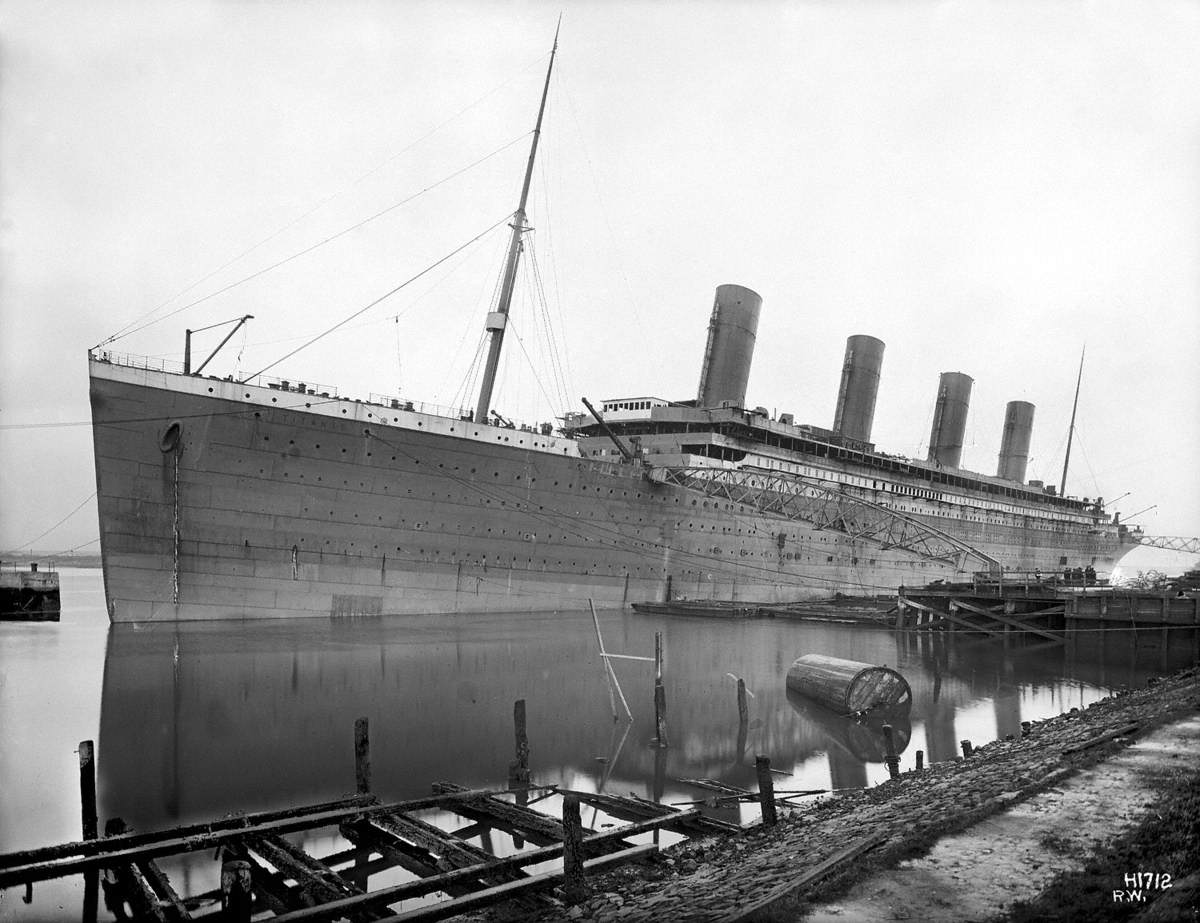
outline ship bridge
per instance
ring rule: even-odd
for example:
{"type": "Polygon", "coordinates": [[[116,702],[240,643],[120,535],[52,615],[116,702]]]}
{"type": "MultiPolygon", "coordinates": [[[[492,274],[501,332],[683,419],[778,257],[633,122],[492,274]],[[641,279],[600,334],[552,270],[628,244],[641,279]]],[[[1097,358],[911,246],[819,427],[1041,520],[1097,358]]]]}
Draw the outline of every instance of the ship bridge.
{"type": "Polygon", "coordinates": [[[651,480],[752,507],[762,513],[811,524],[817,528],[841,532],[852,538],[877,544],[881,549],[898,549],[964,570],[969,559],[981,562],[987,570],[998,572],[1002,568],[995,558],[954,536],[917,519],[832,486],[792,474],[782,474],[763,470],[696,467],[650,466],[646,474],[651,480]]]}

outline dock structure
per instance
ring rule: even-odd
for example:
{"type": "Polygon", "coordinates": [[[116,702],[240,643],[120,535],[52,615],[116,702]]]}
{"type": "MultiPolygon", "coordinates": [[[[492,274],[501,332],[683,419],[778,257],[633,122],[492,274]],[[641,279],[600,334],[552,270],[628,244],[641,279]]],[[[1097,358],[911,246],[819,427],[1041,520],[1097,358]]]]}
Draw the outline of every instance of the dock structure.
{"type": "Polygon", "coordinates": [[[59,575],[52,566],[40,567],[38,563],[22,564],[0,561],[0,620],[23,621],[60,621],[60,598],[59,575]]]}
{"type": "Polygon", "coordinates": [[[1057,578],[1047,579],[1036,573],[1008,573],[1002,575],[978,574],[971,583],[937,583],[917,588],[899,587],[894,625],[896,629],[962,631],[1007,638],[1019,633],[1054,642],[1071,642],[1080,631],[1099,632],[1108,630],[1161,631],[1164,645],[1175,635],[1195,645],[1200,634],[1200,591],[1159,591],[1119,588],[1096,584],[1075,585],[1057,578]]]}
{"type": "Polygon", "coordinates": [[[235,816],[149,832],[128,831],[121,819],[111,818],[97,835],[94,746],[87,740],[79,745],[83,840],[0,856],[0,889],[24,888],[26,902],[32,901],[35,883],[76,875],[84,876],[83,920],[96,921],[101,882],[106,906],[122,918],[166,921],[217,919],[239,923],[267,917],[282,921],[437,920],[507,901],[532,914],[559,905],[549,894],[555,888],[568,897],[587,893],[586,874],[623,863],[644,860],[658,851],[658,831],[667,830],[688,838],[735,831],[739,827],[703,816],[697,806],[682,810],[638,798],[526,783],[515,789],[470,789],[448,782],[435,783],[429,797],[387,802],[369,792],[369,739],[365,719],[358,719],[354,734],[357,794],[322,803],[235,816]],[[159,863],[164,859],[211,850],[220,867],[220,888],[198,894],[180,894],[159,863]],[[458,829],[443,829],[419,815],[433,811],[460,819],[458,829]],[[561,798],[562,818],[533,809],[531,804],[561,798]],[[493,834],[510,837],[515,851],[493,849],[493,834]],[[580,804],[594,809],[592,829],[582,825],[580,804]],[[562,861],[559,870],[528,872],[529,867],[562,861]],[[638,843],[634,838],[653,833],[654,843],[638,843]],[[320,856],[308,843],[324,844],[320,856]],[[425,898],[404,908],[399,904],[425,898]]]}

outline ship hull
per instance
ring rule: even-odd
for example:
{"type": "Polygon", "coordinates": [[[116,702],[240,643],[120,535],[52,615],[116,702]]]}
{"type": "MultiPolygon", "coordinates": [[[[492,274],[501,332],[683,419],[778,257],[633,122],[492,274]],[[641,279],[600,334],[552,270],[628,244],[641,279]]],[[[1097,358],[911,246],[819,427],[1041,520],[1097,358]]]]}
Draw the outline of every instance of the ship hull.
{"type": "MultiPolygon", "coordinates": [[[[91,361],[91,394],[103,565],[109,614],[113,622],[366,616],[409,613],[555,610],[673,598],[782,602],[876,593],[961,574],[955,566],[782,518],[648,479],[637,465],[581,457],[571,440],[366,404],[91,361]]],[[[1074,560],[1112,561],[1117,548],[1113,536],[990,529],[964,519],[961,531],[1006,566],[1052,570],[1066,553],[1074,560]]]]}

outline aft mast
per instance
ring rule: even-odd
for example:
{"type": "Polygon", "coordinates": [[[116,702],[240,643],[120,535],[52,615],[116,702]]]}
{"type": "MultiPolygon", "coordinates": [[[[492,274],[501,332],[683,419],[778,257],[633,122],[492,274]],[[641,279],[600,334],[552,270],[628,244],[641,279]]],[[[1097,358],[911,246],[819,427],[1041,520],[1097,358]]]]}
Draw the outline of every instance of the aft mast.
{"type": "Polygon", "coordinates": [[[1060,495],[1066,497],[1066,482],[1077,410],[1086,347],[1085,345],[1081,351],[1081,356],[1074,399],[1062,474],[1060,482],[1060,495]]]}
{"type": "Polygon", "coordinates": [[[487,358],[474,415],[474,423],[487,423],[505,329],[515,285],[515,279],[523,244],[523,235],[527,228],[525,211],[548,92],[561,22],[560,15],[545,81],[519,203],[512,224],[512,234],[506,260],[499,301],[496,310],[488,314],[485,325],[491,336],[487,358]]]}

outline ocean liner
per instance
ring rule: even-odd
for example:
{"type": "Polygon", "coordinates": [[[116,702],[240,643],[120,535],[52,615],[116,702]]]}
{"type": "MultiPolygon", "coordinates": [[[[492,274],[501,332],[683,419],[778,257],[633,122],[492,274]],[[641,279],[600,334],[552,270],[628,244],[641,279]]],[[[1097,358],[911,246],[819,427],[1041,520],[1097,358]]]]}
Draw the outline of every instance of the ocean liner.
{"type": "Polygon", "coordinates": [[[1087,564],[1108,571],[1136,538],[1105,512],[1102,501],[1059,496],[1054,487],[1024,481],[1033,416],[1032,404],[1009,403],[996,477],[959,468],[972,380],[959,372],[944,373],[939,384],[928,459],[915,460],[881,452],[869,441],[884,345],[872,336],[850,336],[832,429],[803,425],[746,404],[745,393],[762,303],[756,292],[737,284],[717,287],[696,398],[676,402],[649,396],[613,399],[551,425],[517,426],[495,413],[491,400],[527,225],[525,210],[554,60],[552,52],[496,304],[484,323],[491,340],[477,403],[471,412],[437,409],[398,398],[350,399],[327,388],[258,376],[244,381],[204,375],[186,359],[182,370],[93,348],[89,367],[102,557],[108,610],[113,622],[558,609],[682,598],[747,602],[786,602],[893,591],[899,585],[1005,569],[1051,572],[1087,564]]]}

